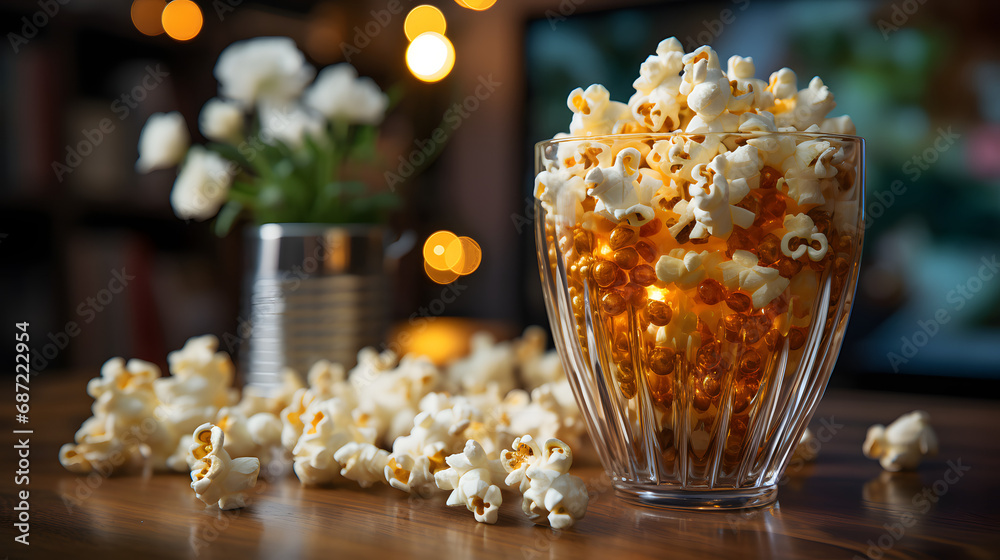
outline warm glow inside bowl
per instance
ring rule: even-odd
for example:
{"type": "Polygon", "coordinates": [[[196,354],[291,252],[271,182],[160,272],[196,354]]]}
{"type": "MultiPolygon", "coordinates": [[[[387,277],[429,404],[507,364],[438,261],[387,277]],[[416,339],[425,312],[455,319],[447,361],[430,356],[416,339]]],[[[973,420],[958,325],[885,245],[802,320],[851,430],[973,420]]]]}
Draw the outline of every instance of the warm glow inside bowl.
{"type": "MultiPolygon", "coordinates": [[[[643,503],[670,507],[733,508],[764,505],[777,499],[777,481],[823,393],[841,346],[855,289],[863,235],[863,140],[857,137],[817,133],[702,134],[640,134],[568,138],[539,143],[536,148],[537,246],[547,309],[557,346],[601,460],[620,494],[643,503]],[[620,152],[633,147],[641,157],[624,165],[626,174],[654,165],[664,185],[648,203],[654,213],[609,219],[594,194],[594,167],[611,168],[620,152]],[[694,166],[699,149],[730,152],[745,144],[797,146],[825,154],[813,160],[751,169],[745,194],[741,184],[731,180],[728,192],[709,192],[713,172],[694,166]],[[705,197],[724,196],[735,223],[729,228],[716,225],[711,235],[698,226],[706,215],[689,211],[696,193],[703,208],[705,197]]],[[[644,189],[638,180],[624,188],[644,189]]]]}

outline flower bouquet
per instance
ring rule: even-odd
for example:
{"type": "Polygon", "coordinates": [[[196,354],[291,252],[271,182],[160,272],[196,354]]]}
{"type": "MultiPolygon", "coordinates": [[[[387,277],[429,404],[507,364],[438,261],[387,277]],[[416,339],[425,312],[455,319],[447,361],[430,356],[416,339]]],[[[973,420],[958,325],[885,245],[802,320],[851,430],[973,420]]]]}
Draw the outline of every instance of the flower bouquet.
{"type": "Polygon", "coordinates": [[[259,225],[269,223],[380,223],[399,202],[395,192],[374,192],[356,178],[360,169],[376,160],[376,134],[391,100],[370,78],[362,77],[347,63],[332,65],[317,73],[288,37],[263,37],[234,43],[222,51],[213,72],[219,83],[219,97],[208,100],[199,115],[199,130],[210,142],[192,147],[184,118],[177,111],[152,115],[140,134],[137,170],[141,172],[182,164],[170,198],[175,213],[182,219],[202,221],[217,215],[215,232],[224,236],[241,215],[248,214],[259,225]]]}

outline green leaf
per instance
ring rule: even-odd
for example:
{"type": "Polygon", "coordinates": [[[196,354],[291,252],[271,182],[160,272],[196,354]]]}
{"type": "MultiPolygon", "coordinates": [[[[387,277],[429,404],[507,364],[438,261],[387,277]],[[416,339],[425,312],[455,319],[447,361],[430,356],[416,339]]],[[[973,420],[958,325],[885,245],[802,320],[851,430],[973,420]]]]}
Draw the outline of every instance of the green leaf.
{"type": "Polygon", "coordinates": [[[229,233],[233,225],[243,210],[243,206],[238,200],[230,200],[222,207],[215,220],[214,227],[215,234],[219,237],[223,237],[229,233]]]}

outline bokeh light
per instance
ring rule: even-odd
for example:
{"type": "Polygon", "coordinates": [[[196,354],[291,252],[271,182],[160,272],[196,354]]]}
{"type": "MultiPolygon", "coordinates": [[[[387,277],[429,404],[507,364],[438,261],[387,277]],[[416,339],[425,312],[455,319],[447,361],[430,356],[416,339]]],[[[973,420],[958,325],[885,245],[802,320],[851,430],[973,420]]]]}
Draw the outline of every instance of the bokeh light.
{"type": "Polygon", "coordinates": [[[427,32],[433,32],[443,35],[446,30],[446,21],[442,12],[434,6],[425,4],[414,7],[408,14],[404,22],[404,32],[408,40],[412,41],[420,35],[427,32]]]}
{"type": "Polygon", "coordinates": [[[478,11],[486,10],[493,6],[496,2],[496,0],[456,0],[456,3],[463,7],[478,11]]]}
{"type": "Polygon", "coordinates": [[[458,237],[451,232],[442,230],[431,234],[427,239],[423,247],[424,269],[430,279],[441,284],[446,284],[454,281],[460,276],[471,274],[477,270],[482,261],[482,251],[480,245],[474,240],[468,237],[458,237]]]}
{"type": "Polygon", "coordinates": [[[406,52],[406,64],[415,77],[426,82],[435,82],[441,80],[451,72],[455,62],[455,51],[453,45],[445,36],[435,32],[425,32],[415,38],[410,44],[406,52]]]}
{"type": "Polygon", "coordinates": [[[131,6],[131,18],[136,29],[145,35],[150,36],[156,36],[162,34],[164,30],[162,23],[162,14],[166,5],[166,0],[134,0],[131,6]]]}
{"type": "Polygon", "coordinates": [[[172,38],[179,41],[186,41],[195,38],[202,28],[203,20],[203,15],[197,4],[190,0],[172,0],[162,11],[162,26],[166,33],[172,38]]]}

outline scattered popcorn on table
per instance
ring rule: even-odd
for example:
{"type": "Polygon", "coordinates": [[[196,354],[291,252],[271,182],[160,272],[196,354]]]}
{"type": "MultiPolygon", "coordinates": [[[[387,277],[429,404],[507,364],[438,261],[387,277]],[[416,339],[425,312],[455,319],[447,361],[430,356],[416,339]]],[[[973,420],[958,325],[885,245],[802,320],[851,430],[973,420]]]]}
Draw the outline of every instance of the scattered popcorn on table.
{"type": "Polygon", "coordinates": [[[471,350],[469,355],[452,363],[448,370],[448,381],[459,393],[481,393],[487,391],[489,386],[494,384],[503,395],[516,387],[515,366],[515,357],[510,342],[496,342],[493,336],[484,332],[473,334],[470,342],[471,350]]]}
{"type": "Polygon", "coordinates": [[[207,419],[214,419],[220,408],[236,403],[237,394],[231,387],[235,368],[228,354],[217,351],[219,339],[211,335],[188,339],[182,349],[167,354],[171,376],[159,378],[153,382],[153,387],[160,402],[160,410],[178,434],[190,433],[207,419]]]}
{"type": "Polygon", "coordinates": [[[515,440],[515,449],[502,452],[501,465],[509,473],[505,481],[510,486],[514,486],[523,493],[522,510],[535,524],[548,525],[555,529],[567,529],[584,517],[590,499],[583,480],[568,473],[572,463],[572,453],[570,447],[558,439],[550,439],[540,448],[530,436],[524,436],[515,440]]]}
{"type": "Polygon", "coordinates": [[[208,505],[218,504],[221,510],[228,510],[246,507],[246,491],[255,486],[260,467],[260,460],[254,457],[231,458],[224,448],[224,433],[219,427],[206,423],[197,428],[192,435],[192,443],[189,449],[194,465],[191,470],[191,486],[197,497],[208,505]]]}
{"type": "Polygon", "coordinates": [[[342,447],[350,443],[373,443],[375,434],[372,428],[360,428],[356,426],[349,407],[340,398],[332,398],[309,406],[309,411],[302,417],[304,424],[303,431],[293,450],[293,470],[303,485],[310,486],[330,484],[341,479],[341,466],[335,458],[335,453],[342,447]]]}
{"type": "Polygon", "coordinates": [[[95,400],[92,408],[93,416],[84,423],[75,435],[75,444],[66,444],[60,449],[59,458],[64,467],[74,472],[86,473],[98,468],[109,473],[132,464],[144,457],[150,458],[155,468],[164,468],[168,457],[174,448],[174,439],[169,429],[156,416],[157,399],[153,389],[153,382],[161,376],[159,368],[151,363],[133,359],[127,363],[121,358],[112,358],[101,367],[101,376],[88,382],[87,391],[95,400]],[[112,455],[120,457],[111,462],[112,455]]]}
{"type": "Polygon", "coordinates": [[[350,442],[338,449],[334,456],[335,460],[342,465],[341,476],[356,482],[363,488],[367,488],[376,482],[385,482],[384,474],[389,458],[388,452],[369,443],[350,442]]]}
{"type": "Polygon", "coordinates": [[[862,449],[866,457],[879,460],[881,465],[885,470],[893,472],[905,470],[915,470],[924,456],[935,456],[938,451],[938,442],[936,434],[930,424],[929,413],[922,411],[913,411],[899,417],[887,427],[880,424],[870,426],[862,449]]]}
{"type": "Polygon", "coordinates": [[[474,440],[468,440],[462,453],[447,456],[446,461],[450,468],[435,472],[435,482],[440,489],[452,491],[447,500],[447,506],[464,506],[473,513],[478,522],[495,524],[498,517],[498,510],[502,502],[501,489],[492,481],[496,478],[502,477],[503,470],[500,466],[498,460],[489,460],[479,443],[474,440]]]}

